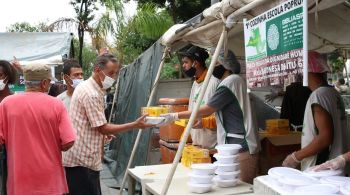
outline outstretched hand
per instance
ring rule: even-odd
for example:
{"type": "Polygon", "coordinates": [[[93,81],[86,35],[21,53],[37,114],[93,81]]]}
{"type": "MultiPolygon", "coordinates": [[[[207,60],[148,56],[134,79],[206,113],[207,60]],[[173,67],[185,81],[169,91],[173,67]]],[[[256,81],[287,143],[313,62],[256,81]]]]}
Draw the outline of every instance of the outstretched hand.
{"type": "Polygon", "coordinates": [[[149,115],[145,114],[147,115],[144,115],[139,118],[132,123],[134,123],[134,127],[137,128],[142,129],[154,127],[156,126],[152,124],[148,124],[145,122],[145,118],[149,115]]]}

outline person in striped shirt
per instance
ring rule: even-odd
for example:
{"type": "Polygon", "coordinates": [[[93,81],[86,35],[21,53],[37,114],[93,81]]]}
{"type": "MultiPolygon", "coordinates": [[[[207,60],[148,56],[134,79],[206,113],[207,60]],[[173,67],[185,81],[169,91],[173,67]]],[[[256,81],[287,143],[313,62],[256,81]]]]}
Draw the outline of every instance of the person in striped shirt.
{"type": "Polygon", "coordinates": [[[113,59],[106,56],[100,55],[97,59],[94,65],[94,71],[92,76],[87,80],[78,85],[75,90],[72,97],[70,107],[70,116],[74,127],[77,131],[77,140],[73,148],[63,154],[63,164],[65,168],[67,181],[70,195],[101,195],[101,191],[99,174],[102,169],[102,148],[104,135],[111,135],[133,129],[138,128],[145,128],[153,126],[146,124],[144,120],[145,116],[140,117],[136,121],[124,124],[108,124],[104,112],[104,97],[108,88],[112,87],[118,74],[120,67],[119,63],[114,63],[113,59]]]}

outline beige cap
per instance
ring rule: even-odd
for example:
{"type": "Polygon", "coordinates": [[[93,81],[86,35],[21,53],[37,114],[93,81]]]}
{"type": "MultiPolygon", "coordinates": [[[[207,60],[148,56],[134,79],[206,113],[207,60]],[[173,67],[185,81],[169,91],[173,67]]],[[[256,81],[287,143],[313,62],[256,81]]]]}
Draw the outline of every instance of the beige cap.
{"type": "Polygon", "coordinates": [[[23,73],[24,75],[24,79],[27,81],[40,81],[45,79],[49,79],[52,80],[51,69],[51,67],[45,64],[40,64],[34,63],[36,64],[30,64],[24,67],[23,73]]]}

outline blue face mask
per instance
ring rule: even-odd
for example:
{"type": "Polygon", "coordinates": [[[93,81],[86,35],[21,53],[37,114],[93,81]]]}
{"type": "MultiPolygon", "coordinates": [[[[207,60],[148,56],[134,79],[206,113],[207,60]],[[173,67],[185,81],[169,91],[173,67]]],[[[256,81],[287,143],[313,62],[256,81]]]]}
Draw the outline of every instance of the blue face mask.
{"type": "Polygon", "coordinates": [[[72,86],[73,88],[77,88],[76,87],[85,80],[81,79],[71,79],[73,83],[72,86]]]}

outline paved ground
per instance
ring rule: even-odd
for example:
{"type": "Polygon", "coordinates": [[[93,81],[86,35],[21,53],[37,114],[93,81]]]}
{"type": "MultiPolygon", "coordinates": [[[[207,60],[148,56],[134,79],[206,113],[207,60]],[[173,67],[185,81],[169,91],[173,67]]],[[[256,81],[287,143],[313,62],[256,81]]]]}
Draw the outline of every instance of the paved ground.
{"type": "Polygon", "coordinates": [[[103,169],[100,174],[101,182],[102,195],[118,195],[119,190],[118,190],[114,188],[113,187],[117,186],[116,182],[113,177],[113,176],[108,168],[107,168],[104,164],[103,169]]]}
{"type": "Polygon", "coordinates": [[[102,195],[118,195],[119,191],[119,190],[107,187],[103,181],[101,181],[102,195]]]}

